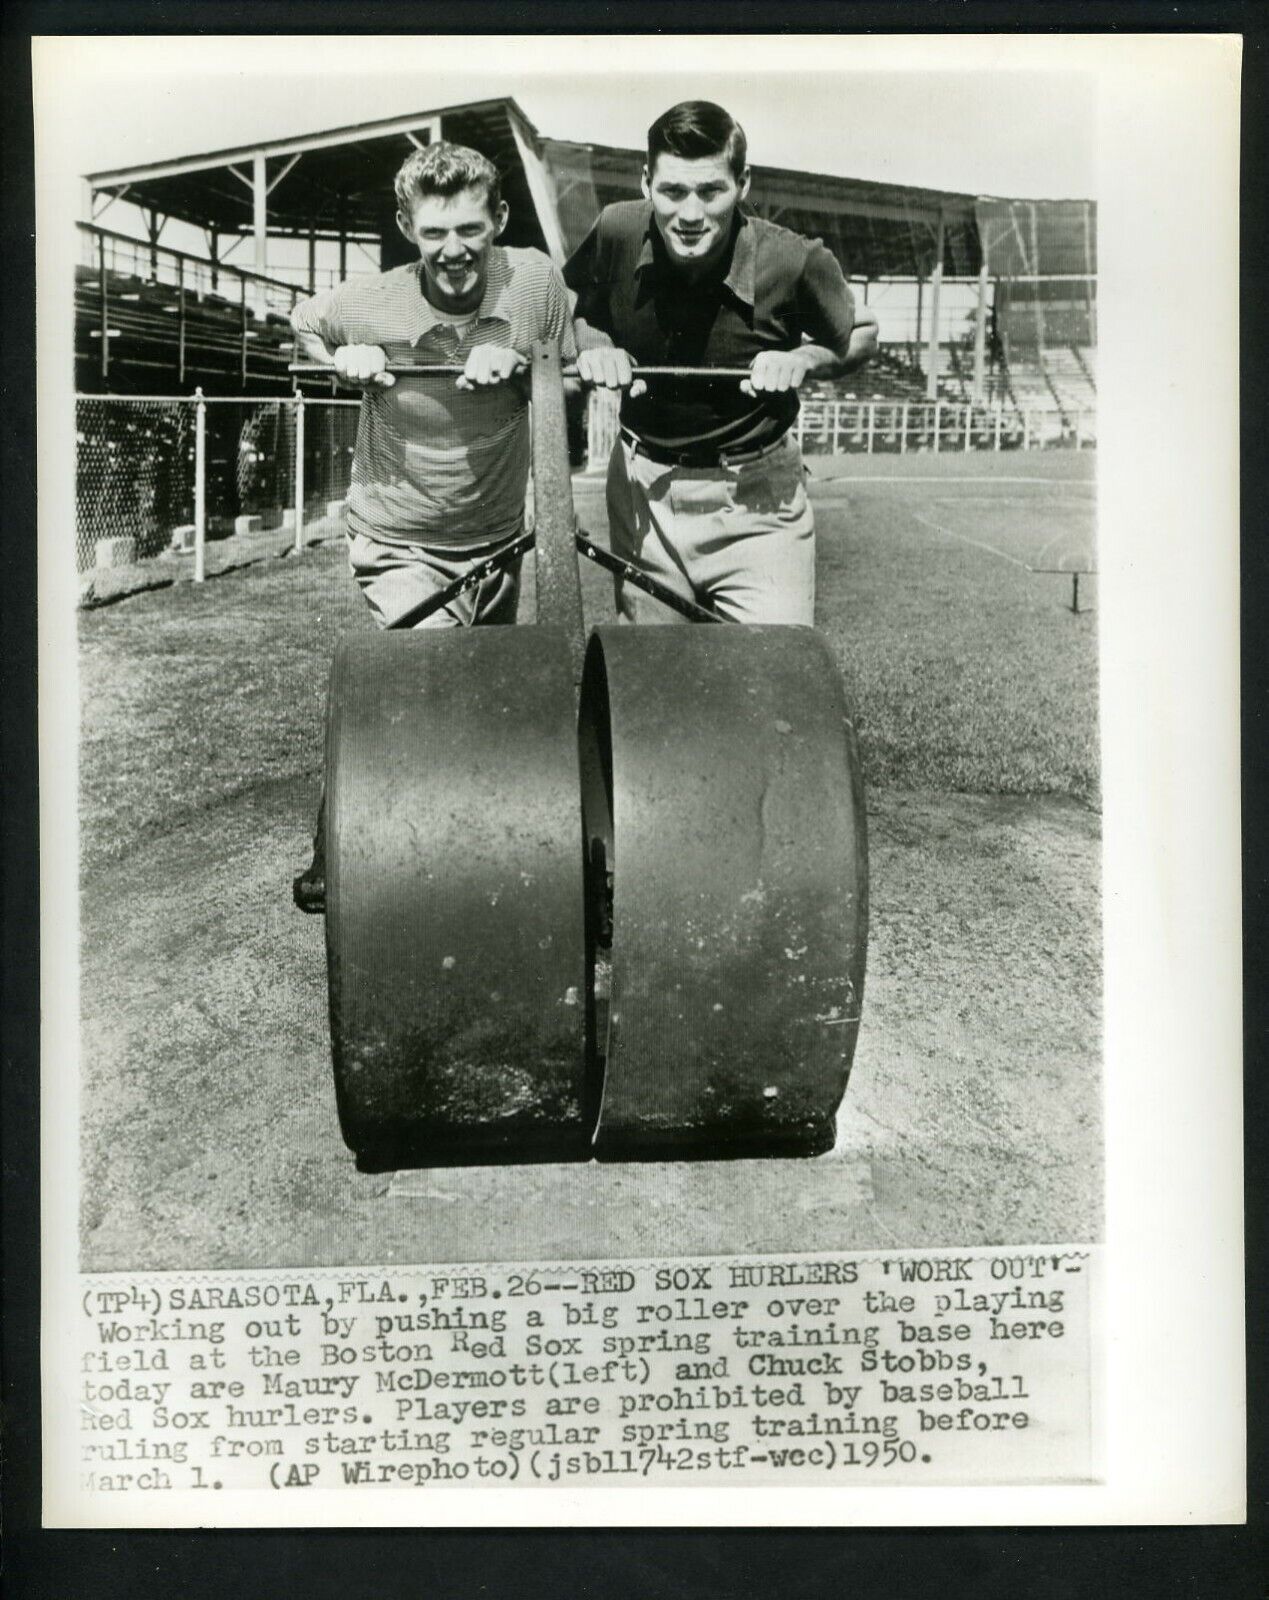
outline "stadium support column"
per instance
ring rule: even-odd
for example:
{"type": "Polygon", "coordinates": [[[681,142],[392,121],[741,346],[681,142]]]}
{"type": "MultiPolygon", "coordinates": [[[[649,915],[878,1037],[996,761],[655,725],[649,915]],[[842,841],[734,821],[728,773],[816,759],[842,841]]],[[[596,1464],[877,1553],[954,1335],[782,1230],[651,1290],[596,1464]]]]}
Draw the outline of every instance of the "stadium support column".
{"type": "Polygon", "coordinates": [[[308,238],[308,287],[310,295],[316,294],[316,234],[315,229],[310,228],[308,238]]]}
{"type": "Polygon", "coordinates": [[[930,281],[931,285],[930,308],[927,354],[926,391],[927,400],[936,400],[938,395],[939,331],[940,295],[943,272],[943,260],[945,233],[944,215],[940,209],[938,220],[934,263],[930,281]]]}
{"type": "Polygon", "coordinates": [[[107,269],[105,262],[105,244],[104,235],[99,233],[97,237],[99,309],[100,359],[100,372],[103,385],[108,381],[109,371],[109,302],[107,269]]]}
{"type": "Polygon", "coordinates": [[[985,388],[985,363],[988,265],[985,257],[979,269],[977,303],[975,312],[973,381],[971,397],[973,404],[981,406],[984,402],[985,388]]]}
{"type": "Polygon", "coordinates": [[[909,358],[913,366],[919,371],[920,349],[922,341],[923,315],[923,280],[918,262],[916,284],[916,306],[915,335],[912,344],[909,348],[909,358]]]}
{"type": "Polygon", "coordinates": [[[143,212],[150,249],[149,255],[151,282],[158,277],[158,255],[159,241],[165,220],[159,221],[159,214],[156,207],[146,207],[143,212]]]}
{"type": "Polygon", "coordinates": [[[558,218],[556,200],[548,171],[538,154],[534,151],[513,112],[509,117],[511,129],[532,202],[548,253],[557,266],[563,267],[569,253],[558,218]]]}
{"type": "MultiPolygon", "coordinates": [[[[261,277],[267,276],[268,267],[267,252],[267,207],[268,191],[266,157],[262,151],[256,151],[253,157],[253,171],[252,182],[253,204],[254,270],[261,277]]],[[[264,316],[263,285],[257,282],[254,286],[254,308],[258,316],[264,316]]]]}
{"type": "Polygon", "coordinates": [[[1092,229],[1091,206],[1090,202],[1085,202],[1083,208],[1083,237],[1085,272],[1085,287],[1088,311],[1088,344],[1095,348],[1098,342],[1097,333],[1097,313],[1092,242],[1092,229]]]}

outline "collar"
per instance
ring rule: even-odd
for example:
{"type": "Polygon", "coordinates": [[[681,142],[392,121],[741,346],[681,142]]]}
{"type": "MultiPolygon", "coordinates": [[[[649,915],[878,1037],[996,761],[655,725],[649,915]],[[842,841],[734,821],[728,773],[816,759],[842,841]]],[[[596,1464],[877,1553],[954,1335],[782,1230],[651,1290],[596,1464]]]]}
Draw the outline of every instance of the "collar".
{"type": "MultiPolygon", "coordinates": [[[[503,247],[495,246],[491,249],[488,273],[482,299],[473,315],[476,320],[510,320],[502,309],[503,298],[513,275],[503,247]]],[[[418,329],[411,342],[417,343],[436,327],[452,325],[436,313],[424,290],[422,272],[422,261],[411,264],[417,295],[415,310],[418,329]]]]}
{"type": "MultiPolygon", "coordinates": [[[[755,282],[756,234],[746,214],[738,209],[734,229],[731,262],[723,283],[737,298],[750,307],[754,306],[755,282]]],[[[656,228],[649,201],[649,219],[635,265],[636,272],[656,266],[656,228]]]]}

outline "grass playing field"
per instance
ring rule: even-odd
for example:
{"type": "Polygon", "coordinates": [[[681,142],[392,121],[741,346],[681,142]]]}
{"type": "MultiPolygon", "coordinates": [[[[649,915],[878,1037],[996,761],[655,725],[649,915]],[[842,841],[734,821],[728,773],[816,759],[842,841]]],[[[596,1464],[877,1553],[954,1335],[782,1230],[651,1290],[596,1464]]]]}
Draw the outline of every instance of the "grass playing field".
{"type": "MultiPolygon", "coordinates": [[[[870,788],[934,788],[982,794],[1057,794],[1089,802],[1097,793],[1096,622],[1093,611],[1072,614],[1070,576],[1028,571],[1029,564],[1052,567],[1054,550],[1091,552],[1094,514],[1091,456],[1009,456],[812,458],[818,525],[817,624],[833,644],[854,700],[870,788]]],[[[326,677],[335,642],[345,630],[373,626],[335,544],[295,558],[269,561],[197,587],[183,583],[83,615],[80,626],[82,703],[81,810],[85,861],[116,856],[225,798],[264,781],[318,770],[326,677]]],[[[612,615],[610,579],[587,562],[582,571],[588,621],[612,615]]],[[[576,494],[580,519],[593,533],[605,532],[601,484],[582,484],[576,494]]],[[[533,615],[531,563],[526,568],[521,618],[533,615]]]]}
{"type": "MultiPolygon", "coordinates": [[[[322,925],[290,907],[290,877],[305,858],[315,803],[328,661],[342,631],[372,626],[335,545],[130,599],[80,616],[83,1267],[97,1269],[571,1258],[1087,1240],[1100,1236],[1100,961],[1095,609],[1072,613],[1070,574],[1030,569],[1090,564],[1094,513],[1091,456],[812,459],[818,523],[818,615],[855,701],[869,791],[872,927],[860,1044],[833,1154],[814,1161],[451,1169],[393,1175],[359,1174],[339,1136],[330,1080],[322,925]]],[[[592,620],[612,614],[610,579],[585,565],[583,593],[592,620]]],[[[582,523],[603,536],[602,485],[577,487],[582,523]]],[[[1095,607],[1095,578],[1084,578],[1081,601],[1095,607]]]]}

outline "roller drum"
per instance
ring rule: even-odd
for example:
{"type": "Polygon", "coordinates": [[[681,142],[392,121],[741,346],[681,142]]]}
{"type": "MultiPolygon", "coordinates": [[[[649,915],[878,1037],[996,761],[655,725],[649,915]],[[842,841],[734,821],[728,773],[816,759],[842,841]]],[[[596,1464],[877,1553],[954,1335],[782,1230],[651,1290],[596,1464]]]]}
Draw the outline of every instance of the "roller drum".
{"type": "MultiPolygon", "coordinates": [[[[611,950],[590,951],[611,989],[594,1022],[594,1048],[606,1069],[595,1153],[607,1158],[817,1154],[830,1147],[858,1033],[867,933],[867,865],[864,800],[853,720],[836,663],[821,637],[808,628],[634,628],[600,627],[590,642],[583,691],[581,744],[588,856],[600,855],[611,875],[611,950]]],[[[592,869],[591,905],[600,898],[592,869]]]]}
{"type": "Polygon", "coordinates": [[[582,851],[574,692],[566,631],[541,627],[361,635],[341,645],[332,673],[327,753],[327,947],[335,1081],[343,1136],[364,1159],[384,1166],[585,1155],[596,1110],[584,1061],[585,976],[582,851]]]}

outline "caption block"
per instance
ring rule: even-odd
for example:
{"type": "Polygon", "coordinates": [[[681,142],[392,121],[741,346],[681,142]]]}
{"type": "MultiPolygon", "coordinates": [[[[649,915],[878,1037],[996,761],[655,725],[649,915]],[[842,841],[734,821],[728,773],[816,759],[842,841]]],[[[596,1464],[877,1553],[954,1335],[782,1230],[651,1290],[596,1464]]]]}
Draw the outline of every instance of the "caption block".
{"type": "Polygon", "coordinates": [[[362,1494],[379,1489],[691,1482],[699,1485],[1078,1482],[1093,1476],[1089,1362],[1096,1252],[1058,1246],[1033,1249],[591,1265],[505,1266],[84,1278],[74,1403],[79,1496],[99,1504],[118,1497],[270,1490],[283,1497],[316,1488],[362,1494]]]}

